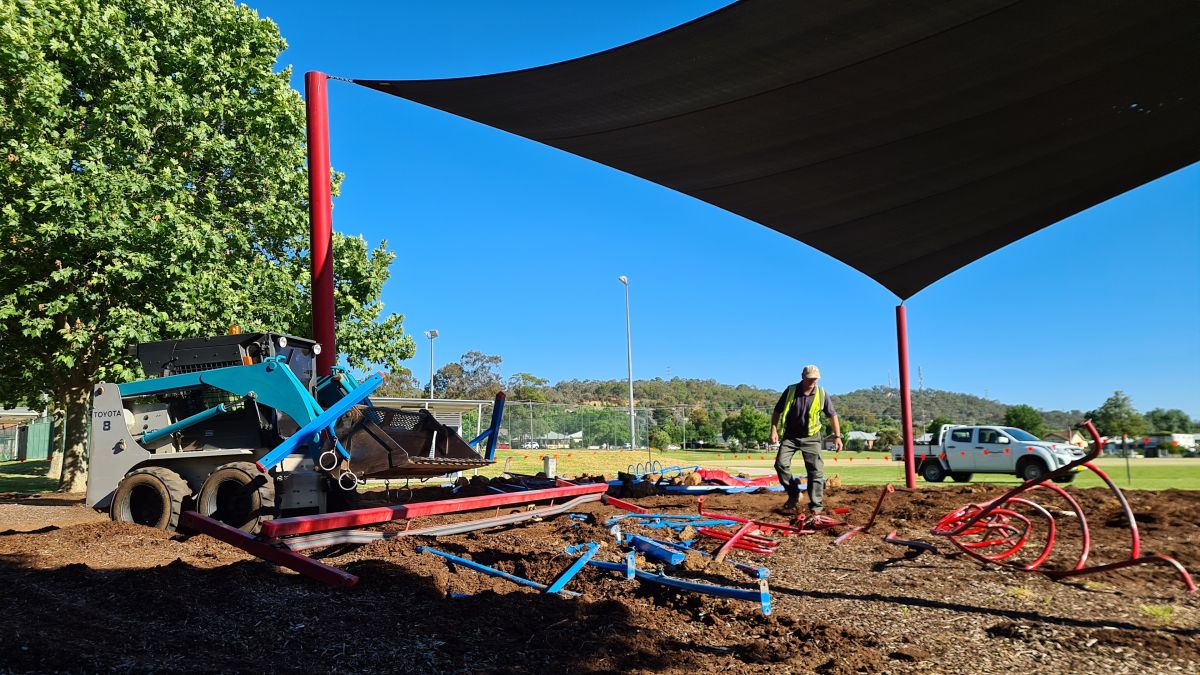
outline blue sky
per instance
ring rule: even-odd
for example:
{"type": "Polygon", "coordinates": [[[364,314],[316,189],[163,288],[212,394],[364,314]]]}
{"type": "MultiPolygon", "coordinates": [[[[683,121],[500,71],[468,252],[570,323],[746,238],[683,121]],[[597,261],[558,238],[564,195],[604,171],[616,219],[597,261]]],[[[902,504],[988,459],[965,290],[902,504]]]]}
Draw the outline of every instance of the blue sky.
{"type": "MultiPolygon", "coordinates": [[[[634,378],[690,377],[776,388],[796,379],[805,362],[821,364],[825,384],[833,393],[897,381],[893,295],[862,274],[797,241],[689,197],[541,145],[351,84],[330,82],[331,163],[346,175],[342,196],[335,200],[334,228],[376,242],[385,239],[399,255],[383,295],[388,310],[406,315],[406,329],[418,338],[418,353],[409,365],[422,380],[428,379],[428,343],[420,332],[437,327],[437,366],[473,349],[504,357],[504,376],[527,371],[552,380],[626,377],[623,274],[631,278],[634,378]],[[777,311],[798,276],[817,279],[830,320],[815,328],[777,311]]],[[[1043,408],[1090,409],[1121,388],[1140,410],[1174,406],[1200,418],[1200,165],[1192,165],[1025,238],[941,280],[907,301],[913,387],[920,367],[923,385],[1043,408]]],[[[259,0],[248,5],[275,21],[289,44],[280,64],[294,67],[293,84],[302,91],[303,71],[318,70],[341,77],[412,79],[476,75],[535,66],[594,53],[664,30],[728,4],[722,1],[486,2],[393,3],[259,0]]]]}

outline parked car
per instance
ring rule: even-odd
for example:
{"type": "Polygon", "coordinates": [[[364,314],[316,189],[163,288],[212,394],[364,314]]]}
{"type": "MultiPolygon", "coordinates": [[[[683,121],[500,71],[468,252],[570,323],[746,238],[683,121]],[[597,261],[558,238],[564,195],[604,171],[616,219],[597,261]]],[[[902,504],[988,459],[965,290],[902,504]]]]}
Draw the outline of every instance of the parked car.
{"type": "Polygon", "coordinates": [[[522,447],[524,449],[539,449],[540,445],[534,441],[530,441],[523,444],[522,447]]]}
{"type": "MultiPolygon", "coordinates": [[[[1041,440],[1032,434],[1014,427],[942,425],[934,443],[914,446],[918,472],[928,482],[941,482],[948,476],[958,482],[970,481],[974,473],[1012,474],[1024,480],[1032,480],[1085,456],[1084,450],[1071,445],[1041,440]]],[[[892,447],[893,458],[903,460],[903,447],[892,447]]],[[[1062,483],[1071,482],[1077,474],[1073,472],[1055,481],[1062,483]]]]}

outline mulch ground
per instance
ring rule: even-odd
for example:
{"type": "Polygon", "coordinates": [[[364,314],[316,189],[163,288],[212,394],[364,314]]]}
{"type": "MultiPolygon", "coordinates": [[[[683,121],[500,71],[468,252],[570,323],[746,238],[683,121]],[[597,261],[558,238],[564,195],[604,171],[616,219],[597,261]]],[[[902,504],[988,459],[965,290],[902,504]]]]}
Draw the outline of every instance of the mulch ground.
{"type": "MultiPolygon", "coordinates": [[[[594,502],[578,510],[595,516],[585,523],[562,516],[506,528],[423,540],[402,538],[329,553],[324,560],[362,578],[352,590],[333,590],[202,535],[186,537],[107,520],[67,498],[0,499],[0,671],[118,671],[601,672],[818,672],[822,673],[931,672],[1197,672],[1200,667],[1200,597],[1186,594],[1174,571],[1160,566],[1139,567],[1065,583],[976,563],[928,531],[939,518],[961,506],[1000,494],[994,486],[959,486],[891,494],[875,527],[840,546],[831,545],[835,531],[785,538],[771,556],[738,552],[736,560],[767,566],[775,612],[765,618],[755,603],[675,591],[588,567],[567,586],[584,596],[572,601],[449,565],[444,559],[414,551],[424,543],[546,584],[572,561],[564,546],[591,541],[604,542],[597,559],[618,560],[620,553],[601,522],[621,512],[594,502]],[[889,532],[935,543],[942,553],[916,555],[881,540],[889,532]]],[[[1200,491],[1127,492],[1141,528],[1144,552],[1169,554],[1194,570],[1200,562],[1200,491]]],[[[1093,527],[1092,562],[1111,562],[1128,556],[1129,533],[1109,492],[1073,489],[1093,527]]],[[[709,497],[707,510],[778,520],[780,496],[772,493],[709,497]]],[[[1045,494],[1038,498],[1055,514],[1060,532],[1051,565],[1073,564],[1079,528],[1063,505],[1045,494]]],[[[850,508],[849,523],[864,523],[880,491],[876,487],[832,489],[829,506],[850,508]]],[[[728,566],[691,564],[672,574],[706,582],[754,588],[748,576],[728,566]]],[[[695,498],[658,496],[635,500],[656,511],[695,513],[695,498]]],[[[417,528],[476,516],[461,515],[418,520],[417,528]]],[[[1036,537],[1026,548],[1041,551],[1036,537]]]]}

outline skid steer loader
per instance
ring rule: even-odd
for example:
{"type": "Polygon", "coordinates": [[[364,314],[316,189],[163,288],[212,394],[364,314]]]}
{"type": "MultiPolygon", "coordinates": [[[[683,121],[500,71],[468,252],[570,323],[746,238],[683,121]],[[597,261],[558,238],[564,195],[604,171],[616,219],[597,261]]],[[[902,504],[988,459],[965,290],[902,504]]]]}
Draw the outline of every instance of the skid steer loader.
{"type": "Polygon", "coordinates": [[[192,509],[250,533],[257,532],[263,521],[279,515],[305,515],[352,508],[362,481],[374,478],[429,478],[492,464],[505,395],[498,393],[490,427],[469,443],[426,411],[399,410],[373,405],[368,396],[384,381],[379,373],[358,384],[348,371],[335,367],[332,375],[317,378],[314,360],[321,346],[311,340],[273,333],[242,334],[142,343],[130,347],[150,378],[130,383],[101,383],[94,387],[87,505],[110,512],[112,519],[175,531],[182,511],[192,509]],[[473,446],[487,440],[483,456],[473,446]]]}

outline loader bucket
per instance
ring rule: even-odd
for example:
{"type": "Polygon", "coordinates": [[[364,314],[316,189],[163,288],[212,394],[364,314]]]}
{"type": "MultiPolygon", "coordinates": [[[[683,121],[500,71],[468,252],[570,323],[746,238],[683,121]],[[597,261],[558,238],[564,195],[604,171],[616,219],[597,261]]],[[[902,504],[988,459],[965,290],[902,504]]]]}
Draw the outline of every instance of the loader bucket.
{"type": "Polygon", "coordinates": [[[440,423],[426,410],[411,411],[377,406],[358,405],[340,419],[336,427],[337,435],[350,455],[349,470],[362,479],[407,478],[426,478],[487,466],[493,462],[483,458],[452,429],[440,423]]]}

